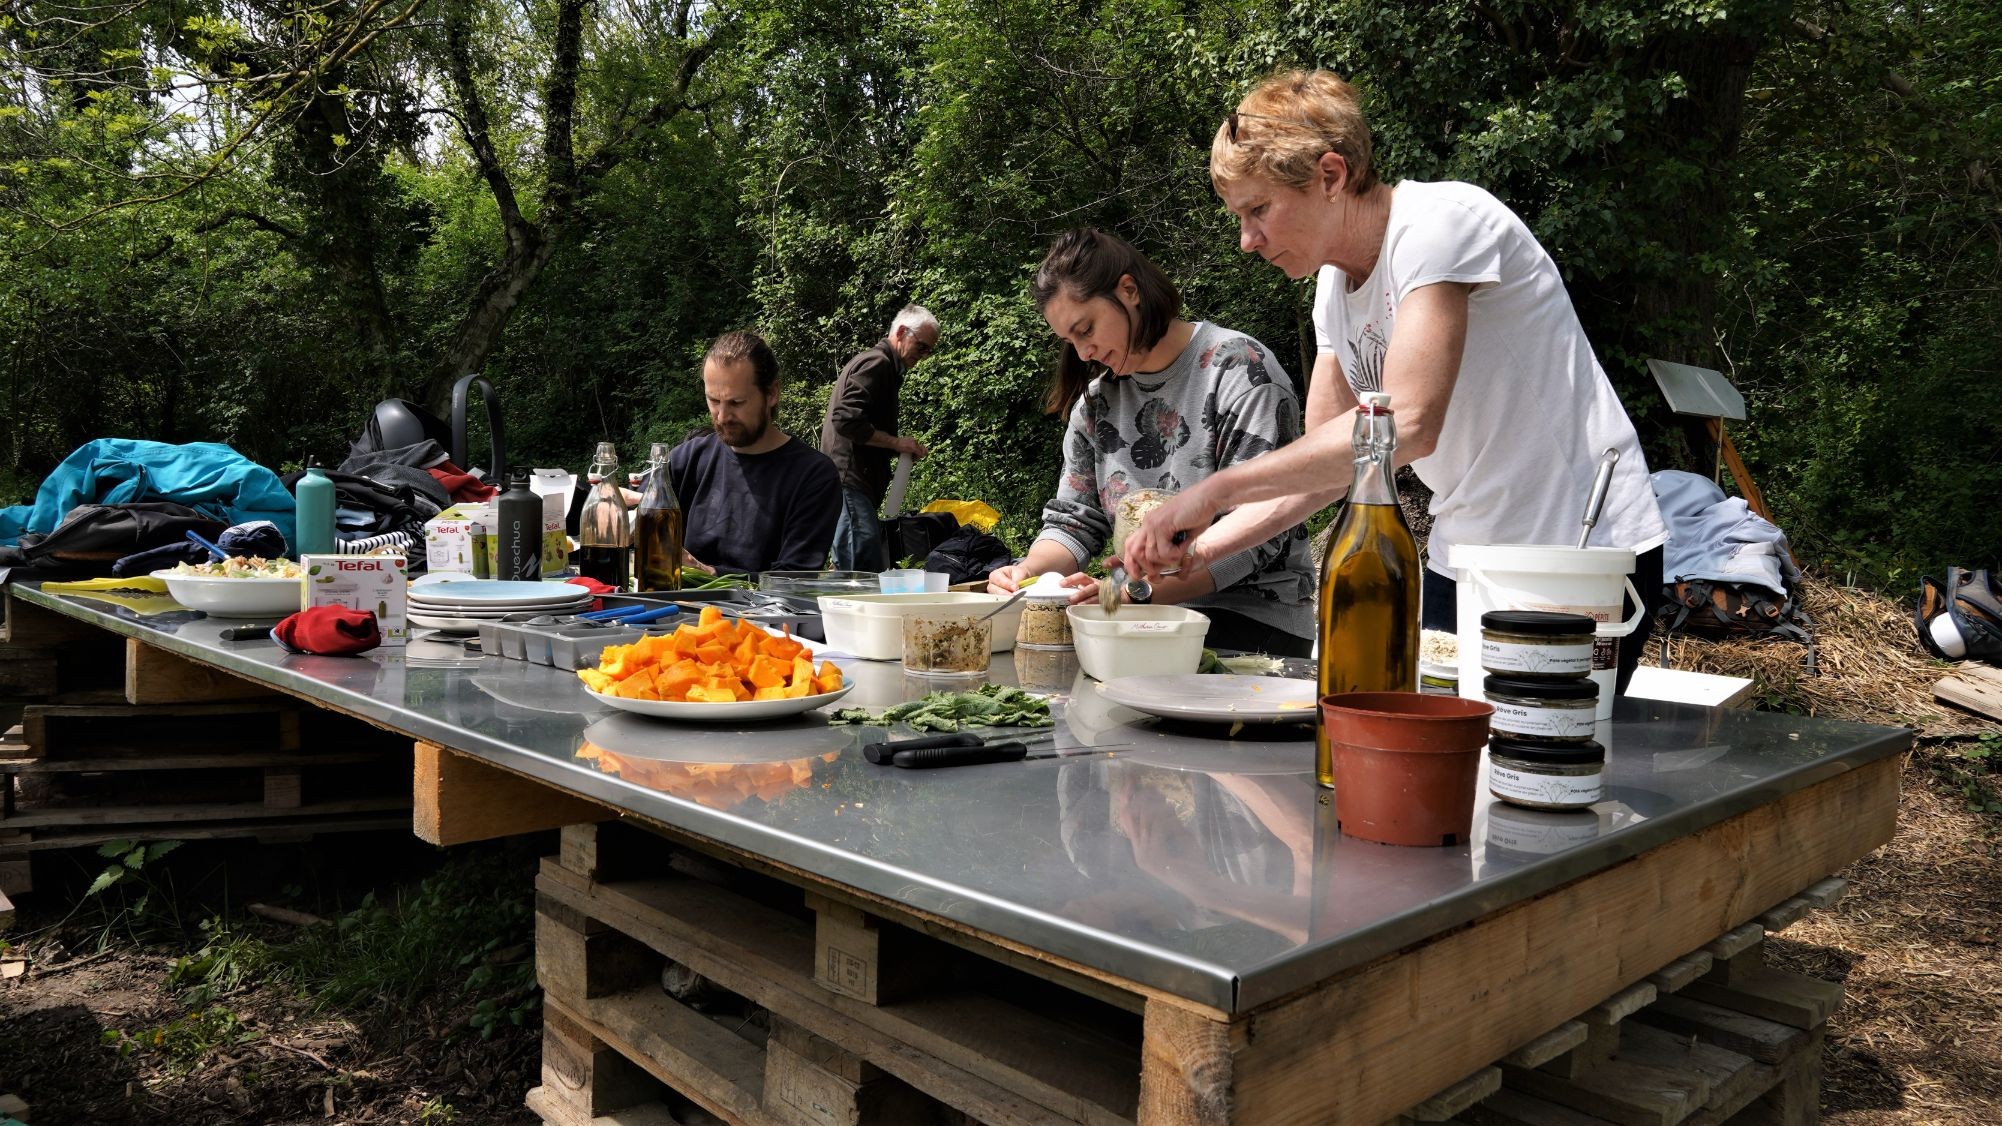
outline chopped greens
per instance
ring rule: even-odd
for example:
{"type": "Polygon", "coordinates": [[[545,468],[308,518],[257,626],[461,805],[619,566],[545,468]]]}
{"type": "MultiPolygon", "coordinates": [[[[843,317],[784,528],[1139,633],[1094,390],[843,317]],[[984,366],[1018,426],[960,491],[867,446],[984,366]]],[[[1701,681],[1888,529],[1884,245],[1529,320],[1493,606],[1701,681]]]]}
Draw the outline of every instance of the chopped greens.
{"type": "Polygon", "coordinates": [[[876,713],[864,708],[845,708],[831,714],[830,724],[863,724],[881,726],[902,723],[914,729],[955,733],[965,727],[1046,727],[1054,725],[1047,700],[1014,687],[985,684],[973,692],[936,692],[876,713]]]}

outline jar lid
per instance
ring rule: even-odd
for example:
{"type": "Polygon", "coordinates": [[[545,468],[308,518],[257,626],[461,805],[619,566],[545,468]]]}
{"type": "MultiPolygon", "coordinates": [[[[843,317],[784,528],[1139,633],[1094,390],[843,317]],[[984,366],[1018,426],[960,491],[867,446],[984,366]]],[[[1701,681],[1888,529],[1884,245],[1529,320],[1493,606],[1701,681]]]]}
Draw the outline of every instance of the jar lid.
{"type": "Polygon", "coordinates": [[[1024,591],[1026,599],[1032,601],[1059,601],[1067,603],[1073,593],[1073,589],[1062,584],[1063,576],[1056,572],[1047,572],[1038,576],[1024,591]]]}
{"type": "Polygon", "coordinates": [[[1483,685],[1485,694],[1540,699],[1575,700],[1597,700],[1598,694],[1598,683],[1584,676],[1563,680],[1541,680],[1495,675],[1484,677],[1483,685]]]}
{"type": "Polygon", "coordinates": [[[1482,628],[1529,635],[1595,635],[1597,622],[1583,615],[1540,611],[1503,610],[1484,612],[1481,617],[1482,628]]]}
{"type": "Polygon", "coordinates": [[[1529,742],[1495,737],[1490,740],[1490,754],[1525,761],[1555,765],[1576,765],[1605,761],[1605,748],[1594,740],[1566,744],[1529,742]]]}

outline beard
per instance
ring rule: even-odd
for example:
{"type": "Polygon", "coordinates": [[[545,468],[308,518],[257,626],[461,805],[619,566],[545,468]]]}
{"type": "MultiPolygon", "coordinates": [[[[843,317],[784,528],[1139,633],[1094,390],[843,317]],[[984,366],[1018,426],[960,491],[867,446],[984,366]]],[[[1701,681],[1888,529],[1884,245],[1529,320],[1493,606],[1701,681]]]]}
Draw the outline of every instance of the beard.
{"type": "Polygon", "coordinates": [[[742,448],[757,444],[765,437],[770,427],[770,416],[766,415],[751,423],[732,423],[726,424],[712,423],[712,429],[723,443],[733,448],[742,448]]]}

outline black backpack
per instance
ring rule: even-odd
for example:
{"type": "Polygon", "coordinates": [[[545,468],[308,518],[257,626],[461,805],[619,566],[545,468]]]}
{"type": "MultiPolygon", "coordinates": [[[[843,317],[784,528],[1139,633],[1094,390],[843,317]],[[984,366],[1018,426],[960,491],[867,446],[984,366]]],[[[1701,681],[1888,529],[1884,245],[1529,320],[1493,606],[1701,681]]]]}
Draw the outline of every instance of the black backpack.
{"type": "Polygon", "coordinates": [[[1663,592],[1666,601],[1659,612],[1663,633],[1684,632],[1711,637],[1765,637],[1811,644],[1811,621],[1798,605],[1794,589],[1779,597],[1761,585],[1709,580],[1686,580],[1664,585],[1663,592]]]}
{"type": "Polygon", "coordinates": [[[30,534],[22,537],[19,546],[0,548],[0,584],[13,577],[111,576],[113,563],[122,557],[183,540],[189,530],[214,540],[228,525],[181,504],[161,500],[121,504],[81,504],[71,510],[54,530],[44,536],[30,534]]]}

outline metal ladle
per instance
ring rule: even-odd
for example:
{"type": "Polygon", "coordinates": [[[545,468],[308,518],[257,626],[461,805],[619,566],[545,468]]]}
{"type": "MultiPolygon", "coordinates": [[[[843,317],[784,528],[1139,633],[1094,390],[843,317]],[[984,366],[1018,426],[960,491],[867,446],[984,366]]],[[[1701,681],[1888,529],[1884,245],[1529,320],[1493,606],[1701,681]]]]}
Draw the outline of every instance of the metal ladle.
{"type": "Polygon", "coordinates": [[[1608,490],[1614,468],[1620,459],[1620,452],[1615,448],[1608,448],[1604,452],[1596,473],[1594,482],[1582,522],[1582,527],[1576,546],[1581,549],[1586,547],[1593,528],[1599,519],[1608,490]]]}

